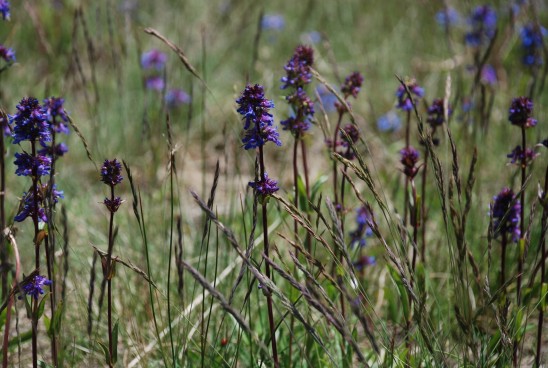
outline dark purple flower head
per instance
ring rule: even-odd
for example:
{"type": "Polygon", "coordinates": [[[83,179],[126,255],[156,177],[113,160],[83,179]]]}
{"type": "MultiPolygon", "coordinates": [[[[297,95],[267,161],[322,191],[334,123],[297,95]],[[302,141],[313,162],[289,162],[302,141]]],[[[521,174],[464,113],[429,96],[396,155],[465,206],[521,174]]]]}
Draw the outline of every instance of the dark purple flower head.
{"type": "Polygon", "coordinates": [[[155,69],[159,71],[163,69],[167,60],[167,55],[164,53],[156,49],[152,49],[142,54],[141,59],[141,65],[143,69],[155,69]]]}
{"type": "Polygon", "coordinates": [[[522,164],[522,163],[525,158],[525,166],[527,166],[539,155],[533,149],[527,148],[524,153],[522,147],[519,145],[514,148],[514,149],[511,153],[507,154],[507,157],[511,159],[511,164],[523,165],[522,164]]]}
{"type": "Polygon", "coordinates": [[[55,157],[55,158],[64,156],[68,151],[68,146],[64,143],[60,143],[55,145],[55,147],[48,146],[46,143],[41,141],[40,144],[43,148],[38,151],[38,154],[41,155],[51,157],[55,157]]]}
{"type": "Polygon", "coordinates": [[[14,163],[17,167],[15,173],[19,176],[32,176],[34,170],[38,177],[49,175],[51,166],[51,158],[44,155],[33,156],[25,152],[21,153],[16,152],[15,155],[15,159],[14,163]]]}
{"type": "Polygon", "coordinates": [[[104,203],[107,208],[111,213],[115,213],[123,202],[124,202],[120,197],[116,197],[113,199],[105,198],[103,203],[104,203]]]}
{"type": "Polygon", "coordinates": [[[282,128],[284,130],[289,130],[295,137],[300,137],[307,131],[308,131],[311,125],[311,121],[314,114],[314,103],[308,96],[302,87],[298,87],[295,92],[287,96],[286,99],[294,111],[294,115],[281,122],[282,128]]]}
{"type": "Polygon", "coordinates": [[[340,145],[345,148],[346,148],[343,152],[339,152],[343,157],[349,160],[353,160],[355,156],[353,149],[352,150],[351,145],[355,144],[360,138],[360,133],[357,127],[353,124],[348,123],[343,129],[344,133],[339,132],[340,140],[340,145]]]}
{"type": "Polygon", "coordinates": [[[65,100],[62,98],[51,97],[44,100],[43,104],[43,108],[46,118],[51,125],[53,130],[57,133],[61,133],[68,134],[70,129],[64,124],[69,122],[69,120],[63,105],[65,100]]]}
{"type": "Polygon", "coordinates": [[[533,108],[533,102],[527,97],[519,97],[513,99],[511,105],[509,109],[509,121],[514,125],[520,126],[524,126],[525,128],[534,127],[537,123],[536,119],[532,118],[533,108]]]}
{"type": "Polygon", "coordinates": [[[491,206],[491,212],[494,222],[493,226],[496,238],[497,237],[502,234],[511,234],[514,242],[518,241],[521,235],[519,226],[521,206],[520,201],[515,196],[512,190],[508,188],[503,188],[501,192],[493,198],[493,203],[491,206]]]}
{"type": "Polygon", "coordinates": [[[174,109],[184,104],[189,104],[191,101],[191,97],[184,91],[180,89],[172,89],[168,91],[167,92],[165,98],[167,108],[170,109],[174,109]]]}
{"type": "Polygon", "coordinates": [[[123,179],[122,174],[121,176],[122,167],[121,163],[117,159],[111,160],[105,160],[101,169],[101,181],[108,185],[112,187],[120,183],[123,179]]]}
{"type": "Polygon", "coordinates": [[[15,53],[12,48],[8,48],[2,45],[0,45],[0,58],[4,59],[5,62],[9,64],[14,63],[16,60],[15,53]]]}
{"type": "Polygon", "coordinates": [[[27,140],[30,141],[36,141],[38,140],[46,142],[51,140],[50,124],[48,123],[46,115],[43,113],[43,109],[38,100],[32,97],[28,97],[23,99],[16,107],[18,111],[15,115],[10,115],[10,124],[14,123],[13,133],[14,144],[27,140]]]}
{"type": "Polygon", "coordinates": [[[366,246],[366,238],[371,236],[373,233],[370,226],[372,221],[371,209],[366,206],[362,206],[357,209],[356,214],[356,220],[357,228],[350,233],[350,245],[353,247],[359,246],[362,247],[366,246]]]}
{"type": "Polygon", "coordinates": [[[361,255],[358,260],[353,262],[353,264],[354,268],[358,271],[362,271],[368,266],[377,264],[376,263],[376,258],[373,256],[371,256],[361,255]]]}
{"type": "MultiPolygon", "coordinates": [[[[40,296],[45,293],[44,288],[52,284],[52,281],[47,279],[46,277],[40,275],[36,275],[31,281],[25,282],[21,284],[21,290],[24,294],[32,297],[36,300],[38,300],[40,296]]],[[[19,296],[20,300],[23,296],[19,296]]]]}
{"type": "MultiPolygon", "coordinates": [[[[28,217],[33,217],[34,215],[35,204],[34,201],[34,194],[32,190],[29,193],[25,192],[21,201],[18,211],[17,215],[14,217],[14,221],[18,222],[22,222],[28,217]]],[[[38,215],[38,220],[45,223],[47,222],[46,212],[44,208],[44,198],[46,198],[48,189],[48,184],[43,184],[39,186],[37,193],[38,215]]],[[[57,203],[60,198],[64,198],[64,194],[63,191],[58,191],[55,184],[53,187],[53,204],[57,203]]]]}
{"type": "Polygon", "coordinates": [[[411,146],[405,148],[400,151],[401,157],[400,161],[404,167],[403,171],[405,175],[411,179],[418,173],[418,169],[417,165],[419,157],[419,153],[416,149],[411,146]]]}
{"type": "Polygon", "coordinates": [[[257,194],[263,197],[267,197],[272,194],[279,190],[279,188],[277,185],[277,181],[269,178],[267,173],[265,171],[264,177],[257,182],[253,181],[248,183],[250,187],[256,190],[257,194]]]}
{"type": "Polygon", "coordinates": [[[5,20],[10,20],[10,5],[9,1],[5,0],[0,0],[0,13],[4,21],[5,20]]]}
{"type": "MultiPolygon", "coordinates": [[[[396,93],[397,99],[397,107],[404,111],[411,111],[413,108],[413,103],[409,97],[404,86],[400,84],[396,93]]],[[[424,89],[418,85],[415,79],[410,79],[405,81],[405,84],[411,93],[411,94],[415,96],[414,100],[415,104],[418,98],[422,98],[424,95],[424,89]]]]}
{"type": "Polygon", "coordinates": [[[283,84],[281,88],[284,89],[288,87],[301,87],[311,82],[312,74],[310,70],[314,60],[314,53],[311,47],[303,45],[299,45],[295,50],[294,54],[284,68],[286,72],[286,76],[280,79],[283,84]]]}
{"type": "Polygon", "coordinates": [[[465,41],[468,46],[474,47],[478,47],[489,42],[494,37],[496,30],[497,16],[495,11],[489,5],[481,5],[483,6],[478,6],[473,10],[471,15],[468,20],[471,27],[471,29],[465,36],[465,41]]]}
{"type": "Polygon", "coordinates": [[[346,99],[350,96],[356,98],[361,88],[364,79],[360,72],[354,72],[345,78],[345,81],[341,88],[341,91],[346,99]]]}
{"type": "Polygon", "coordinates": [[[530,22],[521,29],[520,35],[522,43],[523,57],[522,61],[524,65],[531,67],[543,65],[543,40],[548,34],[548,29],[530,22]]]}
{"type": "Polygon", "coordinates": [[[236,101],[239,105],[237,112],[243,116],[244,124],[244,135],[242,142],[246,150],[260,147],[269,141],[273,142],[279,146],[281,145],[278,132],[273,125],[273,120],[272,116],[268,111],[275,106],[272,101],[265,98],[264,93],[264,88],[260,85],[247,85],[241,95],[236,101]]]}
{"type": "MultiPolygon", "coordinates": [[[[444,105],[444,99],[435,99],[432,104],[428,109],[427,123],[429,123],[433,129],[436,127],[441,126],[445,120],[444,105]]],[[[449,108],[448,115],[451,115],[452,111],[450,107],[449,108]]]]}

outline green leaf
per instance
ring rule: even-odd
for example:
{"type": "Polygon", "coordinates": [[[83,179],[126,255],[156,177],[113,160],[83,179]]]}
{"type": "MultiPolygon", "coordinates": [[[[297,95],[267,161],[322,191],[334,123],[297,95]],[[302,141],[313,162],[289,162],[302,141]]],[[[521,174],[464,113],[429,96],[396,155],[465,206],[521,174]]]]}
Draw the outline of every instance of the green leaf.
{"type": "Polygon", "coordinates": [[[43,318],[44,323],[46,331],[47,331],[47,335],[51,338],[52,337],[51,322],[50,318],[46,315],[44,315],[43,318]]]}
{"type": "Polygon", "coordinates": [[[105,359],[105,364],[108,366],[110,366],[110,358],[109,349],[106,345],[99,341],[97,341],[97,343],[101,348],[103,351],[103,352],[105,359]]]}
{"type": "Polygon", "coordinates": [[[548,303],[548,283],[543,283],[541,289],[541,294],[540,307],[543,309],[541,310],[546,310],[546,306],[548,303]]]}
{"type": "Polygon", "coordinates": [[[306,187],[304,182],[302,178],[303,177],[299,175],[297,181],[297,189],[298,193],[299,205],[300,210],[306,213],[308,212],[308,202],[307,198],[306,187]]]}
{"type": "Polygon", "coordinates": [[[398,291],[400,295],[400,299],[405,319],[408,319],[410,315],[409,299],[404,285],[399,275],[395,269],[389,266],[390,273],[392,277],[392,278],[396,284],[398,291]]]}
{"type": "Polygon", "coordinates": [[[37,309],[37,320],[38,320],[43,316],[45,307],[46,300],[47,298],[45,297],[49,294],[46,293],[42,299],[41,299],[37,309]]]}
{"type": "Polygon", "coordinates": [[[117,360],[117,354],[118,340],[119,324],[119,320],[117,320],[113,328],[112,334],[113,338],[113,342],[112,363],[115,364],[116,364],[117,360]]]}
{"type": "MultiPolygon", "coordinates": [[[[51,329],[53,330],[50,332],[54,332],[57,336],[58,335],[61,329],[62,316],[63,316],[64,309],[64,305],[62,300],[60,300],[57,305],[55,312],[52,318],[51,329]]],[[[49,335],[49,330],[48,333],[49,335]]]]}
{"type": "Polygon", "coordinates": [[[54,366],[43,361],[39,360],[38,362],[38,366],[41,368],[54,368],[54,366]]]}
{"type": "Polygon", "coordinates": [[[315,181],[311,189],[311,202],[313,202],[314,204],[317,195],[322,186],[329,178],[330,177],[326,175],[322,175],[315,181]]]}

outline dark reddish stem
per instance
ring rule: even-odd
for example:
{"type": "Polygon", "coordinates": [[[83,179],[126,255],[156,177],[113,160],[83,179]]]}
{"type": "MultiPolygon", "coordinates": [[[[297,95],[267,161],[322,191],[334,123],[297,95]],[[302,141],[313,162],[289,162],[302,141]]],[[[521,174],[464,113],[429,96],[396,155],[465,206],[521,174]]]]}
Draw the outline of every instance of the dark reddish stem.
{"type": "MultiPolygon", "coordinates": [[[[546,260],[546,235],[548,224],[548,205],[544,202],[544,206],[541,224],[541,236],[539,241],[541,245],[541,276],[540,274],[541,280],[540,284],[541,286],[541,298],[546,298],[546,296],[542,294],[543,290],[542,287],[546,281],[546,272],[545,268],[546,260]]],[[[540,367],[541,362],[542,340],[542,336],[544,313],[543,303],[541,302],[538,321],[537,332],[537,341],[535,361],[535,367],[540,367]]],[[[545,175],[545,180],[543,197],[544,201],[548,199],[548,166],[545,175]]]]}

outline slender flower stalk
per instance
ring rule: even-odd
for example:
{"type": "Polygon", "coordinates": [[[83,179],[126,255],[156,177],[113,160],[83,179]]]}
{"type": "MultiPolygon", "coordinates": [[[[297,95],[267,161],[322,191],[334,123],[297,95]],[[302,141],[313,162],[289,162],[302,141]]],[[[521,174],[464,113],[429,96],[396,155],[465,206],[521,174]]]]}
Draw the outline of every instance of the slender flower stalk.
{"type": "MultiPolygon", "coordinates": [[[[282,144],[278,137],[278,133],[276,129],[273,125],[273,120],[272,116],[268,111],[275,106],[272,101],[265,98],[264,93],[264,88],[260,85],[247,85],[241,95],[235,102],[239,105],[237,112],[243,116],[244,124],[244,134],[242,141],[245,150],[258,148],[259,176],[255,181],[249,183],[249,186],[254,189],[255,195],[259,197],[259,201],[262,206],[262,217],[264,252],[265,256],[269,258],[269,244],[268,231],[267,206],[269,196],[278,190],[277,182],[269,178],[266,172],[265,167],[263,146],[269,141],[273,142],[279,146],[282,144]]],[[[280,366],[277,349],[271,290],[260,284],[267,299],[267,304],[271,345],[274,364],[276,368],[280,366]]],[[[270,266],[266,261],[265,266],[265,274],[267,278],[271,279],[271,273],[270,266]]]]}
{"type": "Polygon", "coordinates": [[[540,288],[540,295],[541,301],[539,307],[539,313],[537,331],[535,366],[537,367],[541,367],[542,346],[544,311],[546,305],[543,301],[548,296],[544,295],[547,289],[545,288],[546,282],[546,235],[548,227],[548,166],[546,169],[544,186],[540,201],[543,207],[543,212],[541,222],[541,234],[539,242],[541,251],[540,288]]]}

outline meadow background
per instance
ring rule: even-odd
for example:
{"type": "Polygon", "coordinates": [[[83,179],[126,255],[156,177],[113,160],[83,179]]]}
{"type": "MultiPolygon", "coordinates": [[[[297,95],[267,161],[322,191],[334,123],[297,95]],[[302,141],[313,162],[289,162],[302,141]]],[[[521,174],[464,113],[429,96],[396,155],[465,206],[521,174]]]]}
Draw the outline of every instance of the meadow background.
{"type": "MultiPolygon", "coordinates": [[[[541,247],[546,230],[541,223],[547,207],[544,190],[548,162],[545,145],[534,147],[537,157],[527,168],[528,181],[524,189],[527,236],[523,273],[524,301],[515,301],[518,244],[508,243],[506,288],[499,285],[500,241],[491,225],[490,204],[504,186],[520,192],[520,169],[506,157],[520,142],[519,129],[508,122],[508,110],[514,97],[531,96],[538,125],[527,132],[529,147],[547,140],[546,39],[539,50],[544,62],[535,69],[524,65],[520,28],[527,24],[548,25],[548,9],[544,1],[494,1],[489,4],[497,14],[497,35],[478,49],[463,42],[471,27],[467,19],[480,1],[274,1],[70,1],[11,2],[11,21],[0,21],[0,43],[16,51],[16,62],[0,73],[0,108],[12,115],[22,97],[61,97],[73,123],[65,140],[70,151],[56,162],[56,183],[65,195],[55,207],[55,290],[64,307],[57,335],[59,366],[105,366],[104,344],[108,341],[105,310],[96,306],[103,273],[94,248],[107,251],[109,214],[102,201],[110,194],[99,178],[104,159],[122,159],[131,170],[132,182],[125,171],[115,193],[125,200],[116,214],[114,253],[130,267],[118,264],[113,282],[114,319],[118,321],[117,365],[136,367],[246,367],[272,366],[266,297],[248,268],[236,284],[243,262],[223,230],[226,225],[243,251],[256,242],[250,260],[257,270],[263,270],[261,227],[261,206],[253,213],[254,193],[247,183],[255,178],[255,151],[242,149],[242,121],[235,102],[247,83],[264,85],[266,97],[273,100],[275,124],[291,115],[281,85],[285,65],[299,44],[310,45],[314,51],[314,78],[306,90],[316,103],[316,114],[304,140],[308,153],[312,205],[301,199],[298,209],[293,208],[292,135],[279,127],[282,147],[264,146],[268,171],[281,188],[268,204],[271,259],[298,282],[298,288],[274,270],[274,315],[281,367],[420,366],[503,366],[536,364],[538,315],[546,303],[547,284],[540,281],[541,247]],[[449,121],[436,131],[439,145],[431,145],[437,161],[429,161],[424,199],[427,215],[425,223],[426,254],[416,267],[410,265],[412,225],[402,226],[405,181],[399,152],[405,145],[406,113],[396,109],[397,76],[414,78],[425,92],[411,116],[411,142],[420,152],[419,164],[424,163],[425,146],[419,143],[419,115],[427,132],[427,106],[436,98],[448,97],[453,111],[449,121]],[[353,147],[361,161],[346,170],[356,190],[347,181],[344,214],[333,214],[332,156],[326,140],[333,136],[338,114],[325,84],[338,92],[347,75],[358,70],[365,78],[358,97],[349,101],[361,138],[353,147]],[[356,209],[362,205],[356,192],[372,207],[379,231],[368,236],[365,247],[353,247],[351,232],[356,229],[356,209]],[[305,246],[307,233],[302,226],[294,232],[294,218],[310,219],[313,242],[312,259],[299,258],[304,269],[296,269],[290,253],[305,246]],[[143,68],[141,56],[154,48],[168,57],[161,72],[143,68]],[[187,64],[163,41],[144,30],[151,27],[184,52],[187,64]],[[188,96],[174,107],[164,97],[172,89],[182,89],[188,96]],[[165,88],[149,89],[146,82],[153,72],[165,80],[165,88]],[[195,192],[212,210],[208,216],[189,192],[195,192]],[[361,269],[349,265],[363,256],[374,257],[361,269]],[[439,21],[450,9],[459,14],[450,24],[439,21]],[[491,65],[494,79],[476,72],[485,64],[491,65]],[[94,289],[91,311],[93,326],[89,334],[89,294],[94,289]],[[341,250],[347,257],[342,263],[332,256],[341,250]],[[349,299],[341,311],[340,295],[349,299]],[[411,289],[420,302],[410,303],[411,289]],[[182,259],[195,270],[183,269],[182,259]],[[518,344],[517,362],[512,345],[518,344]],[[93,268],[96,282],[89,283],[93,268]],[[223,225],[211,221],[214,214],[223,225]]],[[[13,223],[22,193],[28,190],[29,178],[15,176],[14,153],[21,150],[6,139],[6,226],[15,231],[23,274],[34,271],[32,222],[13,223]]],[[[9,366],[31,365],[30,323],[23,302],[16,299],[9,331],[9,366]]],[[[51,365],[50,343],[43,322],[39,323],[38,358],[51,365]]],[[[548,363],[547,338],[543,337],[541,362],[548,363]]],[[[6,235],[3,240],[13,266],[13,254],[6,235]]]]}

